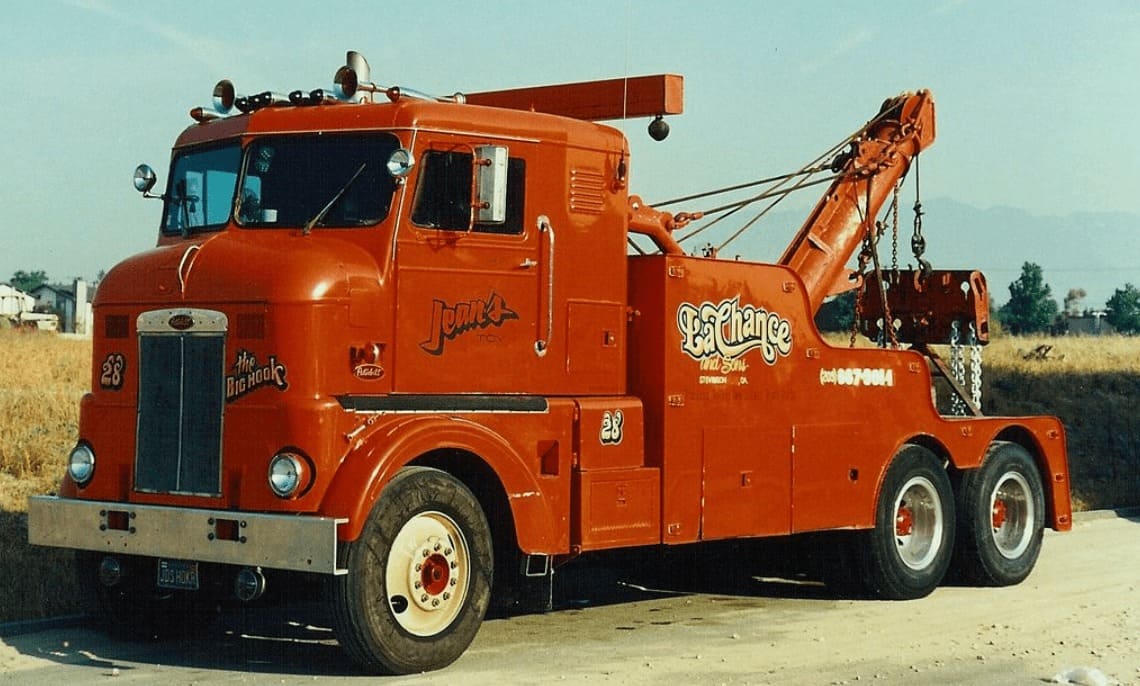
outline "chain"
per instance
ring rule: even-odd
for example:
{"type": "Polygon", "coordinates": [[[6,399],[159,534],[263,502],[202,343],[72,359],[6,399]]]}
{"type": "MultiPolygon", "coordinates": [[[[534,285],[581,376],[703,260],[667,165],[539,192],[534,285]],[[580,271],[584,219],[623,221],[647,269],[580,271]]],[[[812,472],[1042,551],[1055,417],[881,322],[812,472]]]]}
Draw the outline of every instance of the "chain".
{"type": "Polygon", "coordinates": [[[917,154],[914,158],[915,180],[915,194],[913,230],[911,241],[912,250],[921,274],[921,278],[924,282],[929,276],[932,268],[929,262],[923,258],[926,247],[925,239],[922,233],[922,218],[924,214],[920,197],[920,185],[919,158],[917,154]]]}
{"type": "Polygon", "coordinates": [[[854,348],[856,343],[858,330],[862,315],[863,303],[863,298],[865,290],[865,286],[861,284],[857,291],[854,312],[853,321],[850,333],[849,347],[854,348]]]}
{"type": "Polygon", "coordinates": [[[871,259],[873,248],[869,231],[863,240],[863,247],[858,257],[858,268],[857,275],[860,284],[856,294],[855,310],[850,335],[849,347],[855,347],[859,325],[862,319],[866,286],[865,275],[867,266],[871,259]]]}
{"type": "MultiPolygon", "coordinates": [[[[959,328],[959,323],[956,319],[952,324],[950,343],[950,370],[953,378],[960,386],[965,384],[965,368],[959,328]]],[[[956,392],[952,396],[951,413],[956,416],[964,416],[968,413],[966,405],[956,392]]]]}
{"type": "Polygon", "coordinates": [[[975,323],[969,324],[969,332],[967,341],[971,349],[970,367],[971,387],[971,398],[975,407],[980,411],[981,407],[982,387],[982,348],[976,337],[975,323]]]}
{"type": "Polygon", "coordinates": [[[899,225],[899,215],[898,211],[899,205],[899,194],[901,182],[895,186],[893,193],[893,197],[891,210],[892,214],[892,239],[891,243],[892,271],[893,282],[897,283],[898,277],[898,247],[899,225]]]}

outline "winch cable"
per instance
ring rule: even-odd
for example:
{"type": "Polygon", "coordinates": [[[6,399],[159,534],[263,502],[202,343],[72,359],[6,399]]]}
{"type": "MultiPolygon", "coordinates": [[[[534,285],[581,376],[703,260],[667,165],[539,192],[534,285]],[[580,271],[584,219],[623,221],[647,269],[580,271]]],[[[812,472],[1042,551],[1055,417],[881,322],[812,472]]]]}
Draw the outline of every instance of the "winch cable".
{"type": "Polygon", "coordinates": [[[750,219],[715,250],[722,250],[752,226],[785,197],[793,192],[824,183],[828,183],[846,176],[836,170],[840,159],[839,151],[862,139],[869,129],[891,112],[883,110],[856,131],[818,156],[798,171],[670,199],[650,205],[656,208],[724,194],[767,184],[772,186],[760,193],[741,200],[711,208],[700,213],[705,217],[719,215],[679,238],[677,242],[683,242],[696,236],[751,204],[770,198],[776,199],[750,219]],[[811,179],[813,175],[828,170],[836,171],[833,175],[820,179],[811,179]],[[789,188],[782,187],[793,178],[799,180],[789,188]]]}

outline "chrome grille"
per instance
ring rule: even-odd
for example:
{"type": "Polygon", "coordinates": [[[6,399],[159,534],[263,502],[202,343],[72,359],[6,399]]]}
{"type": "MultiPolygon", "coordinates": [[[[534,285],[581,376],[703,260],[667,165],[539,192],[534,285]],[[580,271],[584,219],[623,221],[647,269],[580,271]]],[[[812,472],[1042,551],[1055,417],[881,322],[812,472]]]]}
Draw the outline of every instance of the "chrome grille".
{"type": "Polygon", "coordinates": [[[139,317],[139,381],[135,487],[138,491],[216,496],[220,495],[222,427],[224,400],[224,362],[227,321],[223,314],[209,310],[183,310],[148,311],[139,317]]]}

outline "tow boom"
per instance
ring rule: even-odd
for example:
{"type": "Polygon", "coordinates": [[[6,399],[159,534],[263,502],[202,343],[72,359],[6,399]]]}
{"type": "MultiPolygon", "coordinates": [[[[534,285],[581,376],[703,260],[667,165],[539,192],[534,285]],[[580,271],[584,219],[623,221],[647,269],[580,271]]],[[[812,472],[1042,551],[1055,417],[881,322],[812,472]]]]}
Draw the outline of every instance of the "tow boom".
{"type": "Polygon", "coordinates": [[[797,272],[804,281],[812,313],[816,312],[827,296],[849,290],[857,286],[845,266],[858,247],[893,188],[906,173],[913,158],[932,143],[935,137],[934,101],[930,91],[922,90],[915,93],[906,93],[885,102],[878,115],[852,143],[851,149],[838,159],[836,171],[839,175],[816,205],[779,261],[797,272]]]}

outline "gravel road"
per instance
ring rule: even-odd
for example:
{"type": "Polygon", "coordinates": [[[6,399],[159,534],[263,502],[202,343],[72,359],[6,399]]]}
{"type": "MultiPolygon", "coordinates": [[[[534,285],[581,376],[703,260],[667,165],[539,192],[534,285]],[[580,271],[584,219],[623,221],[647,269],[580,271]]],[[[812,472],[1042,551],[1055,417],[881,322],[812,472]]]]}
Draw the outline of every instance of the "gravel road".
{"type": "MultiPolygon", "coordinates": [[[[1001,589],[946,587],[919,601],[891,602],[838,599],[817,585],[760,578],[697,594],[644,590],[621,585],[611,569],[586,566],[566,575],[571,586],[553,613],[488,620],[466,655],[443,672],[380,680],[393,685],[455,682],[476,685],[571,683],[636,684],[1040,684],[1067,670],[1089,685],[1103,675],[1108,683],[1140,684],[1140,517],[1100,513],[1080,515],[1071,533],[1048,533],[1038,567],[1023,585],[1001,589]]],[[[315,607],[228,613],[215,630],[194,641],[153,644],[119,642],[87,628],[63,628],[0,638],[0,684],[106,684],[110,683],[227,684],[376,683],[347,664],[315,607]]]]}

